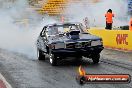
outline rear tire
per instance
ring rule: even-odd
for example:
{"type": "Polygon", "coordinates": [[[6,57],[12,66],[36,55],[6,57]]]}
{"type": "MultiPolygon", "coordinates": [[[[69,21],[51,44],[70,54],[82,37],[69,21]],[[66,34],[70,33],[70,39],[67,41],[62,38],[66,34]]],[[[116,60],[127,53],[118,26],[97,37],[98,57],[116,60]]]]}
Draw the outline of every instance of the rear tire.
{"type": "Polygon", "coordinates": [[[98,55],[93,55],[92,58],[94,64],[97,64],[98,63],[100,58],[100,54],[96,54],[98,55]]]}
{"type": "Polygon", "coordinates": [[[42,52],[41,50],[37,49],[37,54],[38,60],[45,60],[45,56],[42,52]]]}
{"type": "Polygon", "coordinates": [[[50,64],[53,66],[57,66],[57,59],[55,55],[51,53],[49,57],[50,64]]]}

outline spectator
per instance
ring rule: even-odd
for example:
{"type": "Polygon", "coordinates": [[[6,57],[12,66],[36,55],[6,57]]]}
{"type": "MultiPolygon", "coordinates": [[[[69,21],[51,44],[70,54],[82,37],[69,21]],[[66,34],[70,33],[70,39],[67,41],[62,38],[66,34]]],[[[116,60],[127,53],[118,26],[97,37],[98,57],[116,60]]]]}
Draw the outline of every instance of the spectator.
{"type": "Polygon", "coordinates": [[[88,17],[85,17],[84,21],[86,28],[86,29],[90,29],[89,21],[88,17]]]}
{"type": "Polygon", "coordinates": [[[132,19],[131,17],[129,24],[129,30],[132,31],[132,19]]]}
{"type": "Polygon", "coordinates": [[[106,28],[104,29],[107,29],[111,30],[112,28],[113,19],[112,19],[114,16],[114,14],[113,14],[111,9],[109,9],[105,15],[106,19],[106,28]]]}

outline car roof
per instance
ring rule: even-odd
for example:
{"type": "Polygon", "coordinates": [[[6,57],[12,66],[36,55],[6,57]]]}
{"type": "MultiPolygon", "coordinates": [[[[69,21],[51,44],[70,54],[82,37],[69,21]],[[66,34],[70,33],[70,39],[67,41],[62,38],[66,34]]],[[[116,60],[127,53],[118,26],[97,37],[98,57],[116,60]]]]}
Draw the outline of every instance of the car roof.
{"type": "Polygon", "coordinates": [[[81,23],[77,22],[69,22],[65,23],[55,23],[46,25],[46,27],[50,26],[54,26],[63,25],[79,25],[81,23]]]}

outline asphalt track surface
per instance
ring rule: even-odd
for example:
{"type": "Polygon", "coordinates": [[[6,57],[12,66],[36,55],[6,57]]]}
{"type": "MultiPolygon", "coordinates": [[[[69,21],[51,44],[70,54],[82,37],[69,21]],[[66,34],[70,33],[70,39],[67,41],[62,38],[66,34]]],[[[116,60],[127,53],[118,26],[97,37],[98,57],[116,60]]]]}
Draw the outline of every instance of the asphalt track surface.
{"type": "MultiPolygon", "coordinates": [[[[83,66],[87,73],[92,74],[128,74],[132,75],[132,61],[124,57],[125,61],[122,59],[114,59],[116,58],[115,56],[112,60],[112,55],[105,57],[105,55],[103,53],[107,53],[105,51],[101,54],[101,60],[99,64],[93,64],[92,61],[86,58],[83,58],[83,61],[79,63],[75,63],[74,60],[63,60],[58,63],[60,63],[59,66],[54,67],[50,65],[48,60],[44,61],[39,61],[35,59],[37,58],[29,58],[26,56],[19,53],[15,53],[0,49],[0,73],[5,77],[7,81],[11,84],[12,88],[132,88],[132,83],[126,84],[91,84],[79,85],[76,81],[76,79],[75,79],[78,74],[78,68],[81,64],[83,66]]],[[[122,55],[122,54],[117,52],[118,56],[122,55]]]]}

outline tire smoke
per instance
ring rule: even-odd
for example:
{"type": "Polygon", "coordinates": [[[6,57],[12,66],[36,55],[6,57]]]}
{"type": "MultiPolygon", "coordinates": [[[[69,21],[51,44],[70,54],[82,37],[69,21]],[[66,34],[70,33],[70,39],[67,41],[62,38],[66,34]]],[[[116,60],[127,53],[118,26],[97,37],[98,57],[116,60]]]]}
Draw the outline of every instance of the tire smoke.
{"type": "Polygon", "coordinates": [[[113,26],[115,26],[128,25],[128,21],[127,6],[127,1],[123,0],[100,0],[100,2],[95,3],[89,1],[91,0],[81,0],[81,2],[77,3],[72,3],[70,2],[68,6],[66,12],[65,10],[65,15],[70,16],[68,17],[72,17],[68,20],[73,21],[79,21],[79,22],[81,21],[82,22],[85,17],[89,17],[88,18],[90,22],[90,26],[97,26],[102,27],[100,26],[104,27],[105,25],[105,13],[106,13],[108,9],[112,9],[114,14],[115,14],[115,16],[113,20],[114,22],[113,21],[113,26]]]}
{"type": "Polygon", "coordinates": [[[29,57],[37,59],[36,58],[36,47],[35,43],[39,34],[42,29],[44,25],[50,23],[55,21],[53,20],[47,16],[47,17],[44,18],[44,20],[42,19],[43,17],[30,9],[30,10],[28,9],[29,7],[27,0],[17,0],[14,2],[7,1],[1,0],[0,15],[0,48],[15,52],[21,53],[27,55],[29,57]]]}

